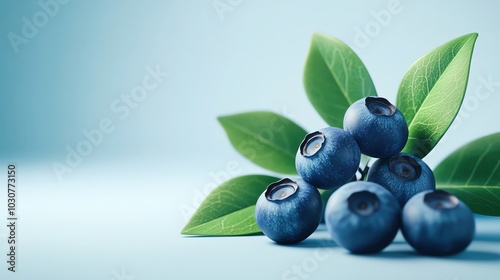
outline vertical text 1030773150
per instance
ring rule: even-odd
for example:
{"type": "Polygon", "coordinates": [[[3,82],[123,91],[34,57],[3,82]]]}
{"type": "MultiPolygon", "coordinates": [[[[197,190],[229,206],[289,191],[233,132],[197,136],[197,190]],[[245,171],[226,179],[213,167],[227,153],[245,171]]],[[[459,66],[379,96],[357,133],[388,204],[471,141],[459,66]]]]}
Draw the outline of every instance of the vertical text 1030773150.
{"type": "Polygon", "coordinates": [[[12,272],[16,272],[16,254],[17,238],[16,240],[17,222],[16,208],[17,202],[17,194],[16,189],[17,181],[16,166],[13,164],[9,164],[7,172],[7,214],[8,212],[7,221],[8,236],[7,239],[8,246],[7,252],[7,256],[8,270],[12,272]]]}

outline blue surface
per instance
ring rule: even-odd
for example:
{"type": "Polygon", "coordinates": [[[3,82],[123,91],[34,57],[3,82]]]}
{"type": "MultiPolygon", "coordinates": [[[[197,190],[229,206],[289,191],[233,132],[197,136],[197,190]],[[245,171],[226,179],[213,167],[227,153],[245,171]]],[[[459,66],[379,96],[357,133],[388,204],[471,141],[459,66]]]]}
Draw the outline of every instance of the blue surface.
{"type": "MultiPolygon", "coordinates": [[[[0,277],[7,280],[30,279],[129,279],[168,279],[434,279],[438,280],[473,279],[497,279],[500,260],[500,218],[477,217],[477,233],[474,241],[464,253],[450,257],[428,257],[416,255],[399,233],[394,242],[380,254],[369,256],[352,255],[334,244],[323,226],[304,242],[294,246],[283,246],[277,245],[264,236],[238,237],[183,237],[179,233],[185,223],[181,210],[192,205],[192,195],[187,191],[172,192],[164,186],[174,185],[181,189],[188,189],[190,185],[188,176],[176,176],[168,179],[161,176],[159,171],[150,170],[151,177],[140,176],[146,169],[126,170],[127,176],[120,172],[111,173],[106,176],[94,177],[104,166],[81,169],[81,175],[63,185],[50,181],[38,166],[19,166],[19,195],[20,201],[18,239],[18,273],[12,274],[7,272],[4,263],[0,272],[0,277]]],[[[3,235],[0,252],[7,252],[3,235]]],[[[0,207],[4,208],[3,199],[0,207]]]]}
{"type": "MultiPolygon", "coordinates": [[[[500,131],[498,105],[500,101],[499,2],[491,0],[478,3],[467,1],[319,1],[243,1],[231,0],[209,1],[70,1],[47,8],[45,4],[52,0],[0,1],[0,170],[5,170],[9,162],[16,162],[19,173],[19,273],[7,273],[7,263],[0,264],[0,279],[130,279],[194,279],[358,279],[365,278],[406,279],[498,279],[500,246],[500,220],[490,218],[478,219],[478,236],[466,253],[450,258],[429,258],[415,255],[400,237],[382,254],[375,256],[352,256],[326,241],[326,232],[320,230],[308,241],[299,246],[285,247],[275,245],[262,236],[225,238],[193,238],[180,236],[179,232],[206,194],[221,182],[240,175],[267,172],[247,161],[232,148],[217,120],[217,116],[256,110],[269,110],[285,115],[310,131],[326,126],[308,101],[302,85],[303,67],[313,32],[320,32],[337,37],[355,49],[369,70],[379,94],[395,102],[398,85],[406,70],[421,55],[452,39],[471,32],[480,33],[474,51],[466,97],[459,116],[447,135],[425,159],[432,169],[455,149],[479,137],[500,131]],[[215,4],[228,4],[226,13],[216,9],[215,4]],[[11,38],[17,35],[25,38],[13,44],[11,38]],[[296,265],[307,275],[294,273],[296,265]],[[28,27],[36,21],[38,28],[28,27]]],[[[7,253],[5,218],[0,216],[0,256],[7,253]]],[[[7,209],[5,186],[0,185],[0,214],[7,209]]],[[[6,182],[6,171],[1,171],[0,182],[6,182]]]]}

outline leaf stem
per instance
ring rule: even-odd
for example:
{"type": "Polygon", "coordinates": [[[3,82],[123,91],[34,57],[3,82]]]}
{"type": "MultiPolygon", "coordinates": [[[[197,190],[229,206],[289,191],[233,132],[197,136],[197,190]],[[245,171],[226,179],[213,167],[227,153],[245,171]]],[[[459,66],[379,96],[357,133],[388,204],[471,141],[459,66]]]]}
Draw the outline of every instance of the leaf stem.
{"type": "Polygon", "coordinates": [[[358,170],[361,175],[358,181],[365,181],[367,175],[370,168],[369,165],[372,158],[368,156],[362,155],[361,157],[360,166],[358,169],[358,170]]]}

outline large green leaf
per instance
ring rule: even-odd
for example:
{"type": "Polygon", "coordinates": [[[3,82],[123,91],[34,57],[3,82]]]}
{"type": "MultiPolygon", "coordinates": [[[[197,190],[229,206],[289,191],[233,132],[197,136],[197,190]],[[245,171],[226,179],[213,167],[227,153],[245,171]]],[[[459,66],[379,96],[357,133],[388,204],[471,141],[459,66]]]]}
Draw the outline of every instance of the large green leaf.
{"type": "Polygon", "coordinates": [[[452,123],[458,112],[463,100],[468,80],[471,58],[475,42],[478,34],[472,33],[455,39],[433,50],[422,57],[412,65],[402,80],[397,97],[397,106],[405,116],[409,130],[409,139],[403,151],[416,155],[422,158],[430,152],[442,137],[452,123]]]}
{"type": "Polygon", "coordinates": [[[341,41],[335,38],[326,35],[315,33],[312,38],[311,44],[304,71],[304,82],[305,90],[310,101],[320,115],[329,125],[341,128],[343,127],[343,117],[345,112],[350,105],[363,97],[376,95],[376,91],[370,75],[359,57],[345,44],[341,41]]]}
{"type": "Polygon", "coordinates": [[[500,216],[500,133],[496,133],[476,140],[462,147],[453,153],[440,163],[434,171],[438,188],[448,191],[456,195],[467,204],[476,213],[488,215],[500,216]]]}
{"type": "Polygon", "coordinates": [[[237,151],[256,164],[269,170],[280,173],[287,174],[296,174],[295,163],[295,159],[296,153],[300,144],[307,132],[302,128],[290,120],[280,115],[270,112],[252,112],[220,117],[218,119],[228,135],[230,141],[237,151]]]}
{"type": "Polygon", "coordinates": [[[278,181],[280,178],[262,175],[248,175],[232,179],[224,183],[210,193],[193,215],[181,233],[187,235],[205,235],[220,236],[243,235],[255,234],[261,232],[255,221],[254,214],[255,205],[259,196],[262,194],[270,183],[278,181]]]}

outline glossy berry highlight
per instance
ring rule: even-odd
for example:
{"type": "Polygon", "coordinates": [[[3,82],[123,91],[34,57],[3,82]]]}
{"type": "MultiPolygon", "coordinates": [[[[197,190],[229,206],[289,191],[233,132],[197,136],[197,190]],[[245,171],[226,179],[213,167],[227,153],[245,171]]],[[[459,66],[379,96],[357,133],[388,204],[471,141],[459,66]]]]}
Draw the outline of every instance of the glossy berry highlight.
{"type": "Polygon", "coordinates": [[[359,147],[353,137],[349,133],[339,128],[331,127],[327,127],[320,130],[307,134],[298,149],[295,161],[297,171],[303,179],[318,188],[333,190],[348,182],[354,177],[359,166],[361,155],[359,147]]]}
{"type": "Polygon", "coordinates": [[[322,218],[322,201],[318,190],[310,184],[299,178],[293,179],[285,178],[269,185],[259,198],[256,204],[255,213],[255,217],[257,224],[263,233],[269,238],[279,244],[294,244],[302,241],[312,234],[317,228],[322,218]]]}
{"type": "Polygon", "coordinates": [[[390,192],[378,184],[370,182],[359,181],[346,184],[333,193],[328,202],[325,211],[325,221],[327,228],[333,239],[336,243],[351,252],[357,254],[367,254],[380,252],[392,242],[398,231],[400,224],[400,208],[398,203],[390,192]]]}
{"type": "Polygon", "coordinates": [[[405,119],[402,113],[392,104],[387,99],[380,97],[366,97],[355,102],[348,108],[344,116],[343,125],[345,130],[351,134],[357,142],[362,153],[371,157],[380,158],[386,158],[398,154],[404,147],[408,138],[408,127],[405,119]]]}
{"type": "Polygon", "coordinates": [[[472,241],[475,233],[475,222],[473,214],[467,205],[466,205],[455,196],[445,191],[439,190],[421,192],[410,199],[403,209],[402,216],[402,232],[404,237],[411,246],[420,254],[439,256],[456,254],[461,252],[467,248],[472,241]]]}
{"type": "Polygon", "coordinates": [[[368,172],[368,181],[375,182],[388,189],[397,199],[401,207],[414,195],[423,191],[435,189],[435,180],[433,172],[425,162],[416,156],[404,153],[389,158],[376,160],[368,172]]]}

